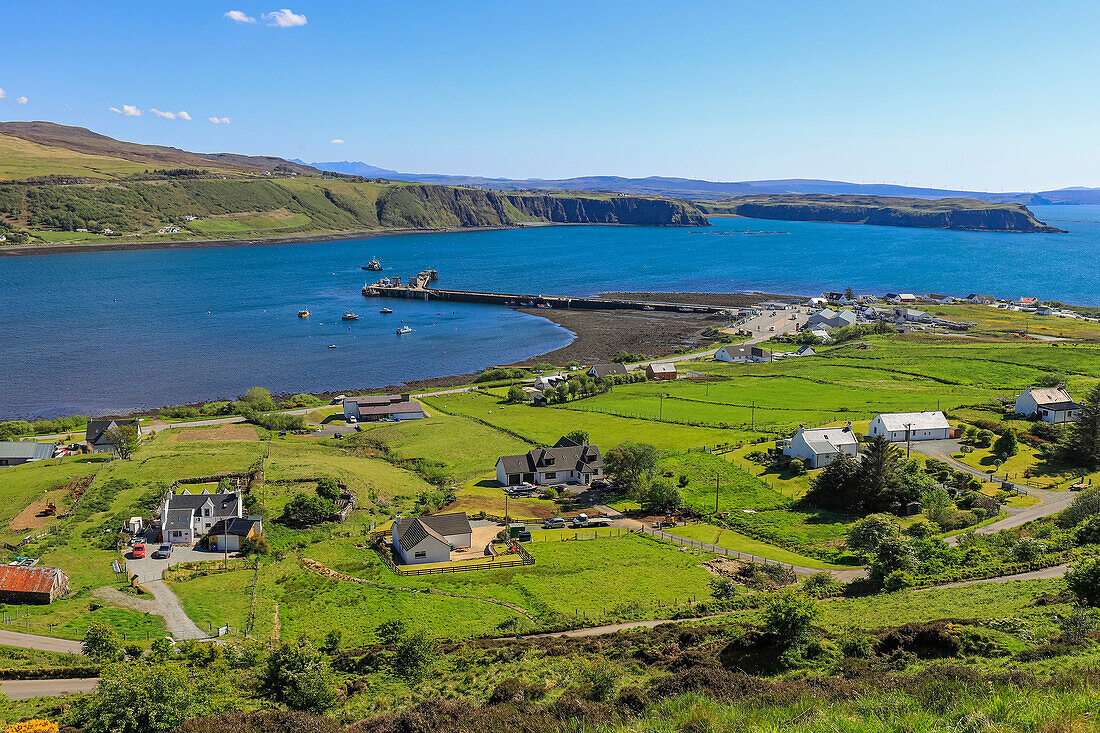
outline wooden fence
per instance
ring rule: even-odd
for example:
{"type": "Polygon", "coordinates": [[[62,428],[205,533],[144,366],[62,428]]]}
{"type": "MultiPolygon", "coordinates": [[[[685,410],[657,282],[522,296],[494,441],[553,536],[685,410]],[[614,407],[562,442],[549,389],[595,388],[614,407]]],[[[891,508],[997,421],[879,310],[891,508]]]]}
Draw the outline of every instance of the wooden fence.
{"type": "Polygon", "coordinates": [[[400,576],[413,576],[487,570],[534,565],[536,559],[521,545],[515,544],[517,557],[506,560],[496,560],[458,565],[458,564],[436,567],[399,566],[393,561],[391,549],[382,542],[378,542],[373,545],[386,566],[396,574],[400,576]]]}

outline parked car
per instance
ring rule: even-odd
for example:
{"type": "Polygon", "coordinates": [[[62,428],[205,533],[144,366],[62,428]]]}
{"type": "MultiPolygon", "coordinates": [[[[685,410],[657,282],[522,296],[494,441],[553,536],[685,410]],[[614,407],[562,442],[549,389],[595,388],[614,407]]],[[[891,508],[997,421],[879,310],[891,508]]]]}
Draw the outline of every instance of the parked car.
{"type": "Polygon", "coordinates": [[[601,480],[596,480],[591,483],[591,487],[595,489],[600,489],[607,488],[611,485],[607,481],[601,480]]]}
{"type": "Polygon", "coordinates": [[[562,529],[566,528],[567,524],[566,520],[564,518],[556,517],[545,521],[543,525],[543,529],[562,529]]]}
{"type": "Polygon", "coordinates": [[[170,544],[163,544],[151,555],[155,559],[169,559],[173,548],[170,544]]]}
{"type": "Polygon", "coordinates": [[[353,424],[357,423],[357,417],[354,415],[347,415],[345,418],[345,422],[353,424]]]}
{"type": "Polygon", "coordinates": [[[133,558],[138,559],[144,558],[146,553],[145,545],[141,543],[138,543],[133,546],[132,553],[131,553],[133,558]]]}

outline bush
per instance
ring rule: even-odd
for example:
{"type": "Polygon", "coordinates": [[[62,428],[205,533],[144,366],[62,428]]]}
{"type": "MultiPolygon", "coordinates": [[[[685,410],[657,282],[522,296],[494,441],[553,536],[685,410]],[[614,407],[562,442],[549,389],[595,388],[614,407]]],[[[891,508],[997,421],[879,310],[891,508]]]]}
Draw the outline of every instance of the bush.
{"type": "Polygon", "coordinates": [[[816,599],[801,591],[788,590],[770,595],[765,601],[762,614],[765,628],[776,635],[781,644],[790,647],[802,642],[809,634],[815,621],[821,616],[821,610],[816,599]]]}
{"type": "Polygon", "coordinates": [[[799,459],[792,459],[789,464],[789,470],[793,476],[799,476],[806,473],[806,469],[804,463],[799,459]]]}
{"type": "Polygon", "coordinates": [[[1074,527],[1089,517],[1100,513],[1100,486],[1093,486],[1084,490],[1074,498],[1070,506],[1061,512],[1057,520],[1058,526],[1066,529],[1074,527]]]}
{"type": "Polygon", "coordinates": [[[123,652],[117,632],[114,627],[106,623],[96,622],[87,627],[82,643],[82,654],[101,662],[110,662],[119,658],[123,652]]]}
{"type": "Polygon", "coordinates": [[[298,493],[285,505],[281,519],[285,523],[316,524],[329,520],[335,511],[334,503],[320,496],[298,493]]]}
{"type": "Polygon", "coordinates": [[[275,404],[269,391],[262,387],[251,387],[242,395],[239,400],[251,409],[257,411],[269,411],[275,409],[275,404]]]}
{"type": "Polygon", "coordinates": [[[728,600],[734,597],[739,591],[737,584],[732,579],[725,577],[711,578],[710,584],[711,596],[717,600],[728,600]]]}
{"type": "Polygon", "coordinates": [[[843,592],[845,585],[830,573],[825,571],[821,571],[813,574],[806,578],[802,585],[802,590],[806,593],[816,598],[821,599],[838,596],[843,592]]]}
{"type": "Polygon", "coordinates": [[[914,587],[915,583],[914,577],[908,572],[901,570],[896,570],[889,574],[885,579],[883,583],[884,589],[888,592],[896,592],[914,587]]]}
{"type": "Polygon", "coordinates": [[[1084,562],[1074,567],[1066,574],[1065,579],[1067,586],[1078,598],[1083,605],[1091,607],[1100,607],[1100,559],[1094,559],[1084,562]]]}
{"type": "Polygon", "coordinates": [[[324,499],[334,502],[340,498],[341,490],[336,480],[329,477],[325,477],[318,480],[316,491],[317,495],[324,499]]]}
{"type": "Polygon", "coordinates": [[[1047,552],[1047,548],[1046,544],[1039,540],[1028,537],[1020,539],[1012,548],[1013,557],[1019,562],[1033,562],[1038,559],[1047,552]]]}

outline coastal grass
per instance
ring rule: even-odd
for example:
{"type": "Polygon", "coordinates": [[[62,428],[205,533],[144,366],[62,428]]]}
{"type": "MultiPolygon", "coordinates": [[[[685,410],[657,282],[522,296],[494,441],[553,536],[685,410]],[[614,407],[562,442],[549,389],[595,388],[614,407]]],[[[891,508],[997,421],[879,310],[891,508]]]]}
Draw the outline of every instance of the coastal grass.
{"type": "Polygon", "coordinates": [[[141,173],[149,167],[147,163],[138,163],[119,158],[81,153],[63,148],[38,144],[21,138],[0,134],[0,180],[21,180],[37,176],[58,175],[110,179],[135,173],[141,173]]]}
{"type": "Polygon", "coordinates": [[[1041,316],[1031,313],[976,304],[951,304],[942,306],[921,306],[922,311],[949,319],[974,323],[970,333],[1014,337],[1025,334],[1094,342],[1100,341],[1100,323],[1089,320],[1057,317],[1053,315],[1041,316]]]}
{"type": "Polygon", "coordinates": [[[802,555],[754,539],[731,530],[707,524],[696,524],[666,529],[665,531],[671,534],[700,542],[714,545],[738,552],[746,553],[781,563],[819,569],[850,569],[851,566],[838,565],[802,555]]]}
{"type": "Polygon", "coordinates": [[[313,223],[310,217],[301,213],[292,213],[283,210],[263,215],[244,215],[222,216],[190,222],[187,226],[201,234],[234,236],[250,233],[260,233],[305,230],[313,223]]]}

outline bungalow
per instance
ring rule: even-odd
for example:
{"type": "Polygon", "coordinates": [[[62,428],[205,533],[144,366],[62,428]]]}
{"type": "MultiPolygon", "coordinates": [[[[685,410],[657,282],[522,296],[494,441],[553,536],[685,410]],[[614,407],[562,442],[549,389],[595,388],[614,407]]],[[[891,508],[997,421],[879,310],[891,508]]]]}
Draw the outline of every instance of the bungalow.
{"type": "Polygon", "coordinates": [[[186,491],[176,495],[170,490],[165,494],[160,507],[160,519],[161,541],[170,544],[191,545],[200,537],[209,533],[219,521],[243,517],[243,501],[240,491],[211,494],[205,491],[200,494],[192,494],[186,491]]]}
{"type": "Polygon", "coordinates": [[[812,356],[816,355],[815,350],[810,345],[806,344],[801,346],[795,353],[796,356],[801,357],[808,356],[812,356]]]}
{"type": "Polygon", "coordinates": [[[824,292],[823,291],[822,296],[825,300],[833,302],[845,302],[846,300],[844,293],[832,291],[824,292]]]}
{"type": "Polygon", "coordinates": [[[53,457],[57,449],[53,444],[30,442],[2,441],[0,445],[0,467],[20,465],[29,462],[48,459],[53,457]]]}
{"type": "Polygon", "coordinates": [[[1035,297],[1024,296],[1012,302],[1013,304],[1021,307],[1035,307],[1038,303],[1038,299],[1035,297]]]}
{"type": "Polygon", "coordinates": [[[70,581],[66,573],[61,568],[42,566],[1,565],[0,570],[0,603],[11,604],[49,604],[70,590],[70,581]]]}
{"type": "Polygon", "coordinates": [[[1018,396],[1015,402],[1015,413],[1029,418],[1036,417],[1042,421],[1056,423],[1076,422],[1083,406],[1078,403],[1074,402],[1066,390],[1062,386],[1053,388],[1028,388],[1018,396]]]}
{"type": "Polygon", "coordinates": [[[951,437],[952,429],[942,411],[923,411],[921,412],[893,413],[881,413],[871,421],[868,434],[872,437],[883,436],[890,442],[897,442],[947,439],[951,437]]]}
{"type": "Polygon", "coordinates": [[[555,388],[561,384],[565,384],[567,380],[566,377],[560,374],[554,374],[550,375],[541,375],[534,380],[533,385],[537,390],[542,391],[555,388]]]}
{"type": "Polygon", "coordinates": [[[976,304],[991,305],[996,303],[996,298],[988,295],[974,294],[969,294],[965,299],[968,303],[976,304]]]}
{"type": "Polygon", "coordinates": [[[918,301],[915,295],[911,293],[887,293],[884,297],[885,301],[893,304],[912,303],[918,301]]]}
{"type": "Polygon", "coordinates": [[[93,452],[109,452],[114,451],[114,446],[109,443],[106,436],[108,431],[128,425],[135,427],[139,436],[142,435],[140,423],[136,419],[128,420],[88,420],[86,432],[86,442],[90,445],[93,452]]]}
{"type": "Polygon", "coordinates": [[[773,361],[775,356],[769,351],[756,346],[728,345],[719,349],[715,354],[714,360],[724,362],[735,362],[739,363],[752,362],[759,363],[773,361]]]}
{"type": "Polygon", "coordinates": [[[1049,306],[1038,306],[1035,311],[1036,315],[1045,316],[1055,315],[1055,309],[1049,306]]]}
{"type": "Polygon", "coordinates": [[[594,365],[587,371],[587,375],[596,379],[605,379],[609,377],[629,375],[625,364],[619,363],[613,363],[611,364],[598,364],[594,365]]]}
{"type": "Polygon", "coordinates": [[[919,310],[904,308],[899,308],[894,311],[895,315],[899,321],[916,322],[922,322],[927,323],[932,322],[933,318],[930,314],[919,310]]]}
{"type": "Polygon", "coordinates": [[[934,293],[930,293],[924,297],[941,305],[950,304],[956,300],[951,296],[934,293]]]}
{"type": "Polygon", "coordinates": [[[258,516],[251,516],[247,518],[228,518],[217,521],[211,528],[208,534],[210,538],[210,549],[219,552],[239,552],[243,541],[247,539],[257,539],[263,536],[262,519],[258,516]]]}
{"type": "Polygon", "coordinates": [[[649,380],[675,380],[678,376],[676,366],[672,363],[651,363],[646,368],[646,375],[649,380]]]}
{"type": "Polygon", "coordinates": [[[857,454],[859,442],[849,422],[843,427],[808,429],[801,425],[793,437],[783,442],[783,453],[793,459],[801,460],[811,468],[820,468],[833,461],[837,456],[844,454],[854,458],[857,454]]]}
{"type": "Polygon", "coordinates": [[[420,419],[428,417],[421,404],[415,400],[410,399],[410,394],[395,395],[391,394],[384,394],[344,398],[343,403],[343,410],[346,422],[371,422],[385,420],[405,420],[420,419]]]}
{"type": "Polygon", "coordinates": [[[500,485],[507,486],[528,483],[539,485],[550,485],[570,483],[588,485],[595,479],[603,478],[602,456],[598,447],[587,443],[579,443],[563,436],[552,448],[535,448],[524,454],[499,457],[496,466],[497,480],[500,485]]]}
{"type": "Polygon", "coordinates": [[[391,536],[392,544],[404,564],[415,564],[450,561],[451,549],[465,549],[471,547],[472,537],[472,529],[465,512],[410,518],[397,517],[392,525],[391,536]]]}

